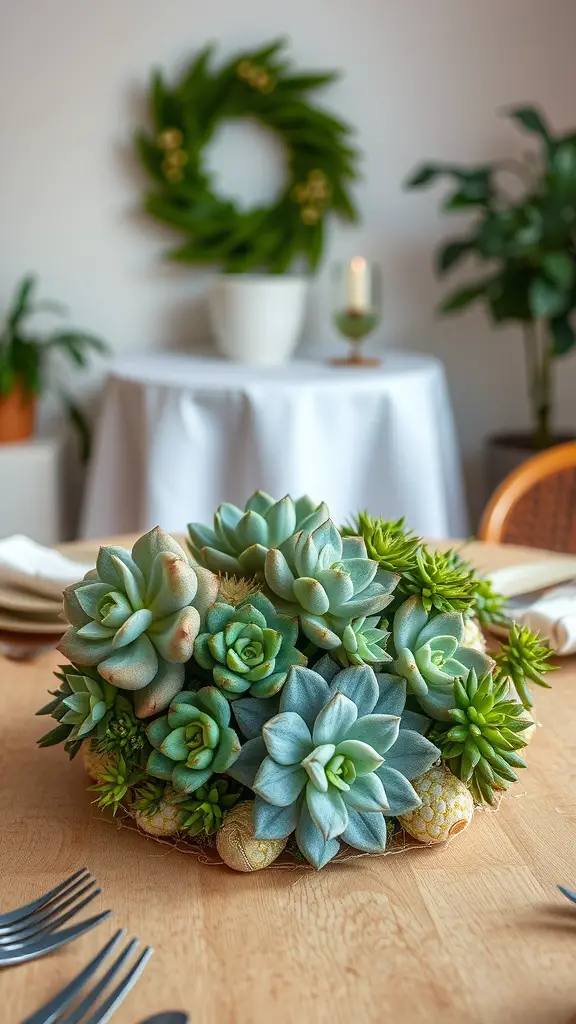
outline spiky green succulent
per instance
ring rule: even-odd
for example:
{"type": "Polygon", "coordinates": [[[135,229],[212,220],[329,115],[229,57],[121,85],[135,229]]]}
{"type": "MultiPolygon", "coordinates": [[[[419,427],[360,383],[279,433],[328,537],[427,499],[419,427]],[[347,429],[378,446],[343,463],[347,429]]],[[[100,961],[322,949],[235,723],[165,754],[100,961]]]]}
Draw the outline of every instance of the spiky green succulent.
{"type": "Polygon", "coordinates": [[[103,721],[97,733],[96,745],[98,752],[121,754],[129,763],[139,759],[147,743],[144,723],[136,717],[132,706],[127,698],[115,691],[115,700],[108,716],[103,721]]]}
{"type": "Polygon", "coordinates": [[[277,613],[272,603],[260,592],[247,598],[236,607],[220,601],[211,606],[206,616],[206,631],[197,637],[194,648],[195,661],[202,667],[212,672],[214,682],[230,699],[249,690],[256,697],[271,697],[280,690],[285,681],[287,672],[291,665],[306,665],[306,657],[295,647],[298,636],[298,619],[277,613]]]}
{"type": "Polygon", "coordinates": [[[469,612],[475,616],[484,627],[492,623],[503,624],[508,621],[505,611],[506,598],[495,590],[492,581],[487,577],[480,575],[470,562],[464,560],[458,550],[454,549],[446,553],[453,567],[468,573],[470,577],[474,582],[474,602],[469,612]]]}
{"type": "Polygon", "coordinates": [[[117,693],[116,689],[105,680],[93,669],[81,669],[74,666],[61,666],[59,671],[54,674],[60,682],[59,688],[51,692],[53,699],[36,713],[39,715],[50,715],[60,724],[41,738],[38,742],[39,746],[44,747],[64,742],[66,750],[73,757],[83,740],[90,735],[109,718],[117,693]]]}
{"type": "Polygon", "coordinates": [[[207,606],[216,598],[218,583],[216,577],[199,567],[193,569],[179,544],[159,527],[138,539],[131,552],[121,547],[101,547],[95,568],[80,582],[67,588],[64,593],[64,609],[71,626],[60,643],[60,651],[78,666],[97,666],[100,674],[107,682],[123,690],[137,691],[134,700],[138,717],[146,717],[165,709],[184,684],[184,664],[192,657],[194,641],[207,606]]]}
{"type": "Polygon", "coordinates": [[[501,649],[495,658],[497,667],[496,676],[498,680],[511,680],[525,708],[531,708],[534,703],[530,688],[531,683],[547,688],[551,687],[542,674],[556,669],[549,663],[553,653],[546,642],[542,642],[539,636],[528,628],[513,624],[509,633],[508,642],[501,645],[501,649]]]}
{"type": "Polygon", "coordinates": [[[267,551],[271,548],[278,547],[292,535],[302,529],[312,530],[328,518],[329,512],[325,504],[316,505],[306,494],[295,501],[288,495],[278,501],[261,491],[257,491],[247,502],[244,511],[231,503],[221,503],[214,517],[213,529],[198,523],[189,523],[188,528],[190,550],[198,562],[214,572],[221,572],[239,576],[252,576],[263,572],[267,551]]]}
{"type": "Polygon", "coordinates": [[[455,706],[455,681],[465,676],[473,669],[482,676],[492,668],[493,660],[485,654],[462,645],[464,634],[464,623],[462,615],[456,612],[445,612],[431,615],[425,608],[420,596],[413,596],[405,601],[395,613],[393,621],[393,639],[395,655],[393,671],[407,681],[408,690],[416,699],[426,714],[435,719],[449,720],[450,712],[455,706]]]}
{"type": "Polygon", "coordinates": [[[177,793],[192,793],[207,782],[213,774],[224,774],[234,762],[240,750],[240,744],[237,734],[229,725],[231,717],[230,705],[219,689],[210,685],[195,692],[181,692],[174,698],[167,715],[156,719],[147,728],[147,737],[154,750],[150,755],[147,764],[148,773],[157,778],[171,782],[177,793]]]}
{"type": "Polygon", "coordinates": [[[224,814],[238,802],[244,789],[230,779],[214,779],[208,784],[199,788],[194,794],[193,799],[177,804],[186,815],[182,822],[181,831],[191,836],[197,836],[201,834],[212,835],[216,833],[222,824],[224,814]]]}
{"type": "Polygon", "coordinates": [[[143,813],[143,815],[151,817],[156,814],[165,800],[168,787],[166,783],[155,779],[149,778],[134,790],[134,799],[131,805],[131,810],[143,813]]]}
{"type": "Polygon", "coordinates": [[[426,771],[440,754],[437,748],[419,733],[400,726],[406,695],[405,682],[384,676],[378,678],[368,665],[354,666],[341,671],[328,656],[317,667],[325,674],[305,668],[292,667],[280,697],[279,712],[265,722],[260,735],[248,740],[228,774],[255,791],[254,812],[256,838],[281,840],[294,832],[301,852],[318,869],[337,855],[340,838],[353,847],[370,853],[385,849],[387,834],[384,814],[399,815],[421,805],[409,780],[426,771]]]}
{"type": "Polygon", "coordinates": [[[374,616],[369,618],[363,617],[352,620],[344,629],[342,633],[342,644],[333,654],[343,667],[353,664],[382,664],[392,660],[391,656],[386,650],[386,643],[391,633],[379,627],[380,617],[374,616]]]}
{"type": "Polygon", "coordinates": [[[405,528],[405,520],[390,521],[372,517],[366,512],[362,512],[357,515],[354,525],[343,530],[343,536],[360,535],[364,541],[369,557],[377,561],[382,568],[394,573],[401,575],[417,569],[416,555],[421,542],[419,538],[405,528]]]}
{"type": "Polygon", "coordinates": [[[291,538],[280,549],[271,549],[266,556],[265,578],[270,590],[284,602],[288,610],[299,615],[302,630],[311,642],[325,650],[341,647],[343,632],[352,619],[381,612],[391,601],[391,594],[398,580],[397,576],[380,568],[376,562],[368,558],[363,540],[358,537],[343,538],[330,519],[310,533],[303,530],[291,538]]]}
{"type": "Polygon", "coordinates": [[[130,790],[145,778],[144,772],[134,768],[127,763],[122,756],[117,756],[99,771],[99,782],[88,789],[98,794],[97,804],[101,809],[109,808],[115,816],[130,790]]]}
{"type": "Polygon", "coordinates": [[[442,757],[454,774],[469,786],[477,803],[496,804],[499,794],[518,779],[514,769],[526,768],[526,764],[517,752],[527,744],[522,734],[531,723],[523,715],[523,706],[510,696],[507,680],[497,683],[489,672],[480,681],[472,669],[465,680],[457,680],[455,684],[456,707],[449,712],[451,725],[438,725],[430,735],[441,751],[442,757]]]}
{"type": "Polygon", "coordinates": [[[476,590],[476,581],[463,563],[455,562],[452,551],[444,552],[433,550],[422,544],[416,552],[416,567],[405,574],[402,580],[402,588],[405,593],[419,597],[426,611],[453,612],[467,613],[473,609],[476,590]]]}

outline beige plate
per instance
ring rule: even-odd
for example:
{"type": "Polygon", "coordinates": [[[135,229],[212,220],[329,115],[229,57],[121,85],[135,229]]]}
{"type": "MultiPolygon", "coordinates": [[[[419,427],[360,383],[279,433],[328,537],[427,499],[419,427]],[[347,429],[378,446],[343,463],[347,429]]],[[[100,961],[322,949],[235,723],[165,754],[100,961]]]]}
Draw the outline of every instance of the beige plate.
{"type": "Polygon", "coordinates": [[[51,618],[37,618],[27,617],[20,615],[13,615],[6,611],[0,609],[0,630],[16,633],[26,633],[32,635],[51,635],[55,636],[62,635],[65,631],[67,627],[66,623],[57,617],[51,618]]]}
{"type": "Polygon", "coordinates": [[[5,586],[0,581],[0,612],[5,611],[27,615],[40,616],[44,618],[57,618],[62,610],[62,598],[54,599],[40,596],[19,588],[5,586]]]}

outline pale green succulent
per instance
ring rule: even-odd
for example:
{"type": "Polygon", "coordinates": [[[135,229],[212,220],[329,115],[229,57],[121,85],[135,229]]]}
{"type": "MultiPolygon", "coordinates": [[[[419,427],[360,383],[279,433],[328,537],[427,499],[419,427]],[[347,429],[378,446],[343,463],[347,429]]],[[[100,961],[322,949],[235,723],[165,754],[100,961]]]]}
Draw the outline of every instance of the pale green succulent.
{"type": "Polygon", "coordinates": [[[120,689],[137,691],[134,701],[138,717],[147,717],[165,709],[184,684],[184,664],[192,657],[194,641],[207,607],[217,597],[218,579],[202,567],[192,567],[180,545],[159,527],[137,540],[131,552],[121,547],[101,547],[96,568],[80,582],[67,588],[64,593],[64,610],[71,625],[60,642],[60,651],[78,666],[96,666],[103,679],[120,689]]]}
{"type": "Polygon", "coordinates": [[[398,576],[379,568],[378,564],[367,557],[365,544],[360,537],[343,538],[330,519],[311,532],[301,531],[286,542],[281,549],[271,549],[266,556],[265,576],[269,589],[284,602],[288,610],[300,615],[301,627],[308,639],[322,649],[329,650],[341,647],[344,630],[353,619],[382,611],[392,601],[391,594],[398,581],[398,576]]]}
{"type": "Polygon", "coordinates": [[[464,623],[462,615],[458,612],[428,613],[419,597],[415,596],[406,600],[395,613],[393,621],[393,640],[395,651],[394,672],[406,679],[409,692],[415,697],[422,708],[430,717],[440,720],[449,720],[451,711],[456,705],[454,690],[455,679],[467,677],[469,670],[474,669],[481,677],[493,667],[493,660],[486,655],[461,645],[464,635],[464,623]]]}
{"type": "Polygon", "coordinates": [[[339,839],[364,852],[380,852],[386,847],[387,832],[384,814],[399,815],[419,807],[421,802],[409,780],[425,772],[439,758],[439,750],[423,736],[408,728],[401,728],[406,691],[405,682],[387,677],[377,677],[368,665],[356,666],[340,671],[328,657],[320,667],[327,677],[307,668],[292,668],[280,698],[279,713],[264,722],[261,735],[248,740],[228,773],[255,792],[254,812],[255,836],[261,839],[283,839],[294,831],[301,853],[317,868],[324,866],[339,851],[339,839]]]}
{"type": "Polygon", "coordinates": [[[298,619],[278,614],[270,601],[260,592],[244,600],[236,608],[226,603],[216,602],[208,611],[206,618],[206,631],[197,637],[194,649],[195,660],[201,667],[212,671],[214,683],[231,698],[249,690],[254,697],[271,697],[282,688],[290,665],[306,665],[306,658],[295,646],[298,636],[298,619]]]}
{"type": "Polygon", "coordinates": [[[231,717],[230,704],[216,687],[208,686],[194,692],[181,692],[174,698],[167,715],[154,720],[146,730],[149,742],[154,748],[147,762],[147,770],[150,775],[171,782],[177,793],[192,793],[207,782],[214,773],[224,773],[234,762],[240,751],[240,744],[237,734],[229,725],[231,717]]]}
{"type": "Polygon", "coordinates": [[[334,653],[339,662],[344,666],[352,664],[382,664],[392,660],[391,655],[386,652],[386,643],[391,633],[378,627],[380,620],[379,615],[370,618],[362,617],[355,619],[345,627],[342,633],[342,645],[334,653]]]}
{"type": "Polygon", "coordinates": [[[77,747],[87,736],[91,734],[109,718],[118,692],[93,669],[80,669],[73,666],[61,666],[60,672],[54,673],[60,682],[58,690],[50,691],[54,699],[38,711],[36,715],[50,715],[60,724],[38,741],[40,746],[49,746],[64,741],[67,752],[74,754],[77,747]]]}
{"type": "Polygon", "coordinates": [[[328,518],[329,512],[325,504],[317,505],[306,495],[295,501],[288,495],[278,501],[259,490],[249,500],[243,510],[230,503],[222,503],[215,514],[213,529],[198,523],[188,524],[190,550],[197,561],[214,572],[222,572],[237,576],[252,576],[263,572],[267,551],[280,545],[296,532],[302,529],[312,530],[328,518]]]}

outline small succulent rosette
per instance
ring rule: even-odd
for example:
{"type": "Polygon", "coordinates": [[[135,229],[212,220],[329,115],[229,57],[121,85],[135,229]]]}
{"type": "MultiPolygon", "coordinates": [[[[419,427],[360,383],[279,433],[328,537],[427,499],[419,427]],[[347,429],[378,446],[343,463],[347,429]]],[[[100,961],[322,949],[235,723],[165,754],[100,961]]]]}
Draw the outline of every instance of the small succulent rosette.
{"type": "Polygon", "coordinates": [[[94,570],[64,592],[64,611],[70,624],[59,649],[68,662],[60,666],[51,699],[38,713],[52,717],[55,726],[38,741],[43,748],[62,744],[71,759],[82,752],[98,805],[157,839],[213,852],[238,871],[261,870],[282,854],[321,869],[338,856],[387,853],[390,835],[431,843],[449,840],[469,826],[476,805],[496,805],[526,765],[521,753],[532,725],[533,685],[548,686],[549,651],[530,630],[511,627],[508,641],[494,658],[487,654],[479,626],[505,617],[503,601],[457,552],[433,552],[399,522],[387,522],[362,512],[352,526],[338,529],[324,504],[305,497],[275,499],[259,491],[241,509],[226,502],[216,511],[213,527],[190,524],[188,549],[158,527],[140,538],[130,550],[116,546],[101,547],[94,570]]]}

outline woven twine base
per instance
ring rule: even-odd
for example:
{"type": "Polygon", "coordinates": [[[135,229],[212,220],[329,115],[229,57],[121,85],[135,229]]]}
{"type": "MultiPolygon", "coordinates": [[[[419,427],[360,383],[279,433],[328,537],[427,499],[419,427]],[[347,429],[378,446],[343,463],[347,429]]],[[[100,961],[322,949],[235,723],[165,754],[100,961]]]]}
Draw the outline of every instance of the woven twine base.
{"type": "MultiPolygon", "coordinates": [[[[150,835],[138,826],[127,808],[121,808],[115,818],[111,818],[101,813],[98,814],[99,819],[119,829],[128,829],[164,847],[167,853],[176,852],[195,856],[201,863],[210,866],[222,866],[224,863],[216,850],[215,837],[162,837],[150,835]]],[[[445,847],[459,837],[453,836],[441,843],[424,843],[414,839],[398,825],[398,831],[389,841],[386,850],[379,853],[366,853],[344,846],[330,864],[346,863],[366,858],[383,858],[414,850],[426,850],[445,847]]],[[[286,849],[266,870],[295,870],[317,871],[314,867],[298,854],[286,849]]],[[[497,813],[500,807],[501,799],[496,807],[476,807],[474,813],[497,813]]]]}

